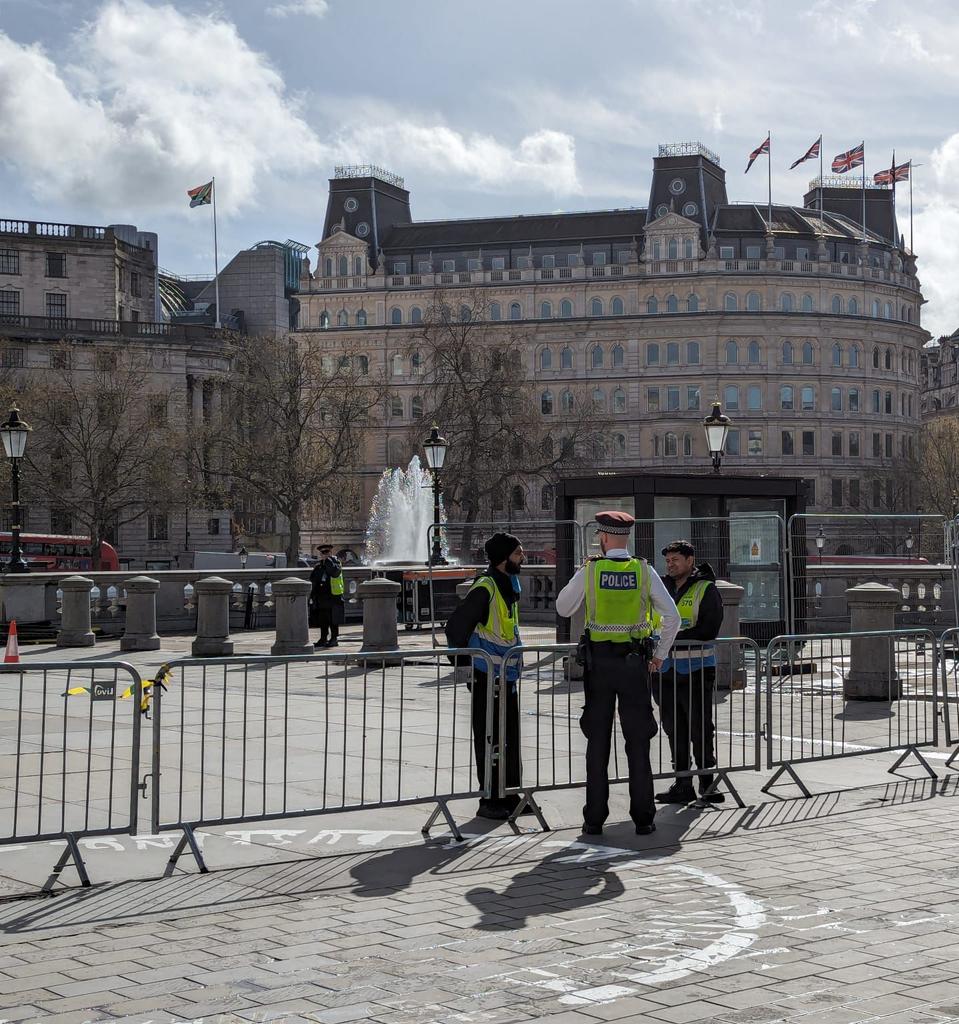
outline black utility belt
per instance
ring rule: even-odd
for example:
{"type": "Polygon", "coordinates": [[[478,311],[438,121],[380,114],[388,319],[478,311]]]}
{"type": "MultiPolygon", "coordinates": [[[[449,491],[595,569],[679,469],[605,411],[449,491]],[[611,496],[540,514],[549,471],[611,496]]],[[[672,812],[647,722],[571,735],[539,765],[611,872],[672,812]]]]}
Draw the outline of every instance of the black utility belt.
{"type": "Polygon", "coordinates": [[[577,646],[576,660],[578,664],[588,666],[596,656],[620,659],[637,658],[647,662],[653,657],[655,646],[652,638],[632,638],[627,641],[597,641],[592,639],[584,632],[577,646]]]}

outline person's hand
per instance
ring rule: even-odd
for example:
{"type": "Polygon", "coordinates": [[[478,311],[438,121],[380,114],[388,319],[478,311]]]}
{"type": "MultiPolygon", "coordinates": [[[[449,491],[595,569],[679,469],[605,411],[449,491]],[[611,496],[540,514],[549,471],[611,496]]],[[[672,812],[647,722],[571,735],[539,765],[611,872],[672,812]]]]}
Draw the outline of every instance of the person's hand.
{"type": "Polygon", "coordinates": [[[663,662],[662,658],[654,657],[650,659],[649,666],[650,670],[654,672],[659,672],[662,666],[663,662]]]}

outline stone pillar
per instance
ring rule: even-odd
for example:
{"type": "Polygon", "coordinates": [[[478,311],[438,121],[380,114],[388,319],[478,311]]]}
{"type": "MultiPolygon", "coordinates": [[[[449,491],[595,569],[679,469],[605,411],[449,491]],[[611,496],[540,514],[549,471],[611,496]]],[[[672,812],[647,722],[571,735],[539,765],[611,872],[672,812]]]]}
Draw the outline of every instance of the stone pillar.
{"type": "Polygon", "coordinates": [[[160,640],[156,628],[156,600],[160,585],[159,581],[145,576],[136,576],[126,581],[124,585],[127,593],[125,630],[119,647],[123,651],[157,650],[160,646],[160,640]]]}
{"type": "Polygon", "coordinates": [[[61,580],[62,600],[61,625],[56,642],[57,647],[86,647],[95,645],[95,636],[91,627],[91,613],[90,596],[94,581],[76,574],[61,580]]]}
{"type": "Polygon", "coordinates": [[[193,657],[220,657],[233,655],[234,644],[230,639],[229,608],[233,585],[231,581],[220,577],[211,577],[197,581],[195,585],[195,597],[197,604],[197,634],[191,649],[193,657]]]}
{"type": "MultiPolygon", "coordinates": [[[[717,664],[716,679],[717,688],[723,690],[738,690],[746,687],[746,673],[741,648],[735,644],[719,644],[716,648],[716,660],[717,664]]],[[[715,584],[720,594],[724,609],[724,614],[719,636],[737,638],[740,634],[740,605],[745,593],[744,588],[726,580],[717,580],[715,584]]]]}
{"type": "Polygon", "coordinates": [[[314,649],[309,637],[309,624],[308,601],[312,586],[309,581],[293,577],[289,577],[272,583],[272,592],[275,609],[276,640],[271,649],[271,654],[279,656],[312,654],[314,649]]]}
{"type": "Polygon", "coordinates": [[[895,638],[890,636],[858,636],[854,634],[895,629],[895,611],[902,598],[898,590],[884,584],[869,582],[845,590],[850,617],[851,646],[849,671],[843,682],[843,695],[846,700],[898,701],[900,695],[900,679],[895,662],[895,638]]]}
{"type": "MultiPolygon", "coordinates": [[[[358,595],[363,604],[363,644],[361,653],[394,652],[398,650],[397,613],[397,601],[401,591],[401,584],[385,578],[377,578],[361,583],[358,588],[358,595]]],[[[376,658],[377,661],[385,664],[398,663],[396,659],[376,658]]]]}

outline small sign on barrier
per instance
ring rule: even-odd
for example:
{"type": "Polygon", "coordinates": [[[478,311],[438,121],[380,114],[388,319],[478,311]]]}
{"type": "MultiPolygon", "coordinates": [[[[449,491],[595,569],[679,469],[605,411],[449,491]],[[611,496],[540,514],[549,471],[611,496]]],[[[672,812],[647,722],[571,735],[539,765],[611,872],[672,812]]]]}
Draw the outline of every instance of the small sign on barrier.
{"type": "Polygon", "coordinates": [[[112,680],[107,681],[94,681],[90,690],[91,701],[111,701],[115,700],[116,692],[116,683],[112,680]]]}

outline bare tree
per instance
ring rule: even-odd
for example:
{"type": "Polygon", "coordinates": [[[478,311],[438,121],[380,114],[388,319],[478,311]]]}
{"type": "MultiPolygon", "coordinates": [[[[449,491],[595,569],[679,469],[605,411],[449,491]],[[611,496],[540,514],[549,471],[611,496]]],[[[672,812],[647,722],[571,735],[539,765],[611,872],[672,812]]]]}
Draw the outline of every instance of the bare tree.
{"type": "Polygon", "coordinates": [[[231,371],[228,400],[223,420],[196,434],[192,443],[194,465],[203,479],[259,496],[289,521],[288,557],[295,566],[299,552],[302,523],[319,498],[337,493],[360,463],[363,438],[381,404],[384,392],[379,376],[371,374],[367,356],[337,349],[334,355],[317,336],[302,334],[272,338],[235,335],[230,346],[231,371]]]}
{"type": "Polygon", "coordinates": [[[900,474],[910,476],[913,480],[917,502],[925,511],[938,513],[948,517],[956,514],[959,497],[959,418],[943,416],[924,424],[920,432],[917,455],[908,466],[901,467],[900,474]]]}
{"type": "Polygon", "coordinates": [[[409,358],[418,363],[423,388],[422,411],[417,417],[410,441],[420,441],[432,423],[438,424],[451,443],[443,472],[446,507],[457,510],[466,522],[476,521],[483,506],[509,507],[514,487],[526,488],[535,479],[551,484],[561,472],[605,457],[604,434],[610,422],[587,394],[569,387],[547,399],[536,393],[522,361],[528,348],[519,322],[490,322],[484,299],[478,292],[465,301],[461,294],[454,298],[439,291],[409,345],[409,358]]]}

